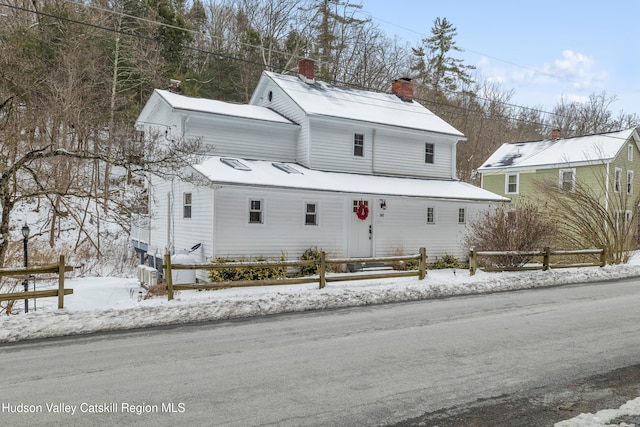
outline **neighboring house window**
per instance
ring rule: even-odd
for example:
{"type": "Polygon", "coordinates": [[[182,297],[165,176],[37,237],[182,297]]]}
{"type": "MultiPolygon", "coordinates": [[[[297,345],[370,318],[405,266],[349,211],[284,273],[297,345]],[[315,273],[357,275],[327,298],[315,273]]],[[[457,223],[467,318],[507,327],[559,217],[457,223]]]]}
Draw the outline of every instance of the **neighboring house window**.
{"type": "Polygon", "coordinates": [[[627,172],[627,194],[632,194],[633,186],[633,180],[634,172],[629,170],[627,172]]]}
{"type": "Polygon", "coordinates": [[[426,218],[426,223],[429,224],[435,224],[435,208],[433,207],[427,207],[426,218]]]}
{"type": "Polygon", "coordinates": [[[464,208],[459,208],[458,211],[458,223],[460,224],[464,224],[466,221],[466,209],[464,208]]]}
{"type": "Polygon", "coordinates": [[[633,146],[634,145],[630,144],[628,146],[628,161],[633,161],[633,146]]]}
{"type": "Polygon", "coordinates": [[[620,168],[615,168],[614,177],[614,191],[618,193],[621,191],[621,179],[622,169],[620,168]]]}
{"type": "Polygon", "coordinates": [[[435,148],[434,144],[430,143],[426,143],[425,146],[425,163],[432,164],[434,163],[434,154],[435,148]]]}
{"type": "Polygon", "coordinates": [[[192,193],[184,193],[183,196],[183,218],[191,218],[192,216],[192,193]]]}
{"type": "Polygon", "coordinates": [[[364,155],[364,134],[361,134],[357,133],[355,134],[354,135],[354,156],[361,157],[365,156],[364,155]]]}
{"type": "Polygon", "coordinates": [[[250,200],[249,223],[254,223],[259,224],[263,223],[263,201],[258,199],[250,200]]]}
{"type": "Polygon", "coordinates": [[[318,205],[315,203],[305,203],[305,225],[318,225],[318,205]]]}
{"type": "Polygon", "coordinates": [[[616,214],[616,227],[618,231],[623,231],[627,229],[631,223],[632,216],[632,212],[627,210],[628,211],[617,211],[616,214]]]}
{"type": "Polygon", "coordinates": [[[518,194],[519,174],[517,173],[512,173],[506,175],[506,193],[509,194],[518,194]]]}
{"type": "Polygon", "coordinates": [[[567,192],[571,192],[575,191],[575,169],[571,168],[572,169],[561,169],[559,173],[559,187],[561,191],[567,192]]]}

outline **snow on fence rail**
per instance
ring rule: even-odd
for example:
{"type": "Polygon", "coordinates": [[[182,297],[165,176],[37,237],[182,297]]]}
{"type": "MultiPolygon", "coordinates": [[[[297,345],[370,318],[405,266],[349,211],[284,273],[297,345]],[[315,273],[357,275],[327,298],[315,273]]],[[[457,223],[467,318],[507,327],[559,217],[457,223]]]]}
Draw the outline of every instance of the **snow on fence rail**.
{"type": "Polygon", "coordinates": [[[167,289],[168,301],[173,299],[175,290],[219,289],[220,288],[302,284],[318,282],[320,289],[324,288],[327,282],[417,276],[422,281],[426,275],[426,248],[420,248],[419,254],[413,255],[371,258],[359,258],[327,259],[324,251],[320,252],[320,260],[240,262],[198,264],[171,264],[171,255],[165,255],[163,266],[167,289]],[[306,266],[317,266],[318,276],[301,277],[278,279],[230,281],[186,284],[173,284],[172,270],[210,270],[234,268],[296,267],[303,267],[306,266]],[[418,270],[397,271],[371,274],[345,274],[326,276],[326,267],[330,265],[378,263],[408,261],[406,260],[418,260],[418,270]]]}
{"type": "Polygon", "coordinates": [[[482,270],[487,271],[512,271],[535,270],[542,270],[546,271],[550,268],[560,268],[583,267],[596,266],[605,267],[607,258],[605,249],[556,250],[552,250],[547,246],[541,251],[477,251],[473,246],[469,253],[469,268],[471,277],[475,274],[478,268],[478,257],[507,257],[524,258],[542,256],[543,258],[542,263],[537,265],[528,265],[509,267],[483,267],[482,270]],[[595,254],[599,255],[599,262],[575,263],[551,264],[550,260],[552,256],[581,255],[593,255],[595,254]]]}
{"type": "Polygon", "coordinates": [[[58,289],[21,292],[16,292],[0,294],[0,301],[5,301],[25,299],[52,297],[58,296],[58,308],[61,309],[64,307],[64,295],[73,294],[73,289],[69,288],[64,289],[64,273],[72,271],[74,267],[65,265],[64,255],[60,255],[58,264],[38,266],[14,268],[6,268],[0,269],[0,277],[5,276],[26,276],[38,274],[43,274],[58,273],[58,289]]]}

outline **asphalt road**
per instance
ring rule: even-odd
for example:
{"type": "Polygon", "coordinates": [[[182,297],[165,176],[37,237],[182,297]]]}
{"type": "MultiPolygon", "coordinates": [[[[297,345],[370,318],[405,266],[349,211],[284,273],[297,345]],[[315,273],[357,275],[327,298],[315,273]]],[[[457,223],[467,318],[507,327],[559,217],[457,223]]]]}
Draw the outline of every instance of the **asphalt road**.
{"type": "Polygon", "coordinates": [[[425,415],[453,407],[457,412],[507,399],[518,399],[640,364],[640,281],[626,281],[570,286],[416,302],[292,314],[229,322],[220,322],[0,345],[0,419],[2,425],[22,426],[95,425],[326,426],[388,425],[423,418],[422,425],[427,425],[425,415]]]}

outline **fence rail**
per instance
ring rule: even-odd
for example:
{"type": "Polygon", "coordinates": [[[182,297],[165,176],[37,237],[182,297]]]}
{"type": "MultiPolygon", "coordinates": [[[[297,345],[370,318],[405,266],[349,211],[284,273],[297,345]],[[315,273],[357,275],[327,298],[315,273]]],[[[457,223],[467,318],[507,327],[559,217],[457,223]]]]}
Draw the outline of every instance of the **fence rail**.
{"type": "Polygon", "coordinates": [[[551,268],[561,268],[584,267],[596,266],[605,267],[607,258],[605,249],[590,249],[568,250],[551,250],[548,246],[540,251],[478,251],[472,247],[469,253],[469,268],[471,277],[475,274],[478,268],[478,257],[485,257],[509,256],[522,257],[542,257],[542,263],[538,265],[528,265],[516,267],[485,267],[481,270],[488,271],[506,271],[547,270],[551,268]],[[599,255],[599,262],[593,262],[565,264],[551,264],[551,256],[566,256],[568,255],[599,255]]]}
{"type": "Polygon", "coordinates": [[[320,252],[320,260],[312,260],[294,261],[288,260],[280,261],[215,263],[201,264],[172,264],[170,255],[164,255],[164,268],[168,299],[173,300],[175,290],[217,289],[235,287],[267,286],[318,283],[320,289],[324,288],[327,282],[335,282],[339,281],[418,276],[421,281],[426,277],[426,248],[420,248],[419,253],[415,255],[385,257],[375,258],[357,258],[327,259],[325,252],[320,252]],[[236,268],[294,267],[302,267],[305,266],[317,266],[318,277],[302,277],[279,279],[233,281],[186,284],[173,284],[172,270],[210,270],[236,268]],[[370,274],[348,274],[332,276],[326,276],[326,267],[330,265],[399,262],[409,260],[418,260],[418,270],[398,271],[370,274]]]}
{"type": "Polygon", "coordinates": [[[50,297],[58,297],[58,309],[64,308],[64,295],[73,294],[73,289],[68,288],[64,289],[64,273],[74,270],[72,266],[65,266],[64,255],[60,255],[58,264],[16,268],[8,268],[0,269],[0,277],[13,276],[58,273],[58,289],[34,291],[5,293],[0,295],[0,301],[9,301],[13,300],[26,299],[50,297]]]}

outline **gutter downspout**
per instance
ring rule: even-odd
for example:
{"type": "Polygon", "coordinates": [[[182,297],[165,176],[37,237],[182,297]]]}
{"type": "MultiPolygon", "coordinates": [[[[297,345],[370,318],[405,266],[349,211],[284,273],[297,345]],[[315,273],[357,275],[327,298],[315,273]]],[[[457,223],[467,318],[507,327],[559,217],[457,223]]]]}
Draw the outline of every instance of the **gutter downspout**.
{"type": "MultiPolygon", "coordinates": [[[[605,211],[608,212],[609,202],[609,191],[610,169],[610,164],[611,163],[607,162],[606,167],[605,189],[605,211]]],[[[604,220],[604,226],[605,232],[608,232],[607,222],[608,221],[604,220]]]]}

